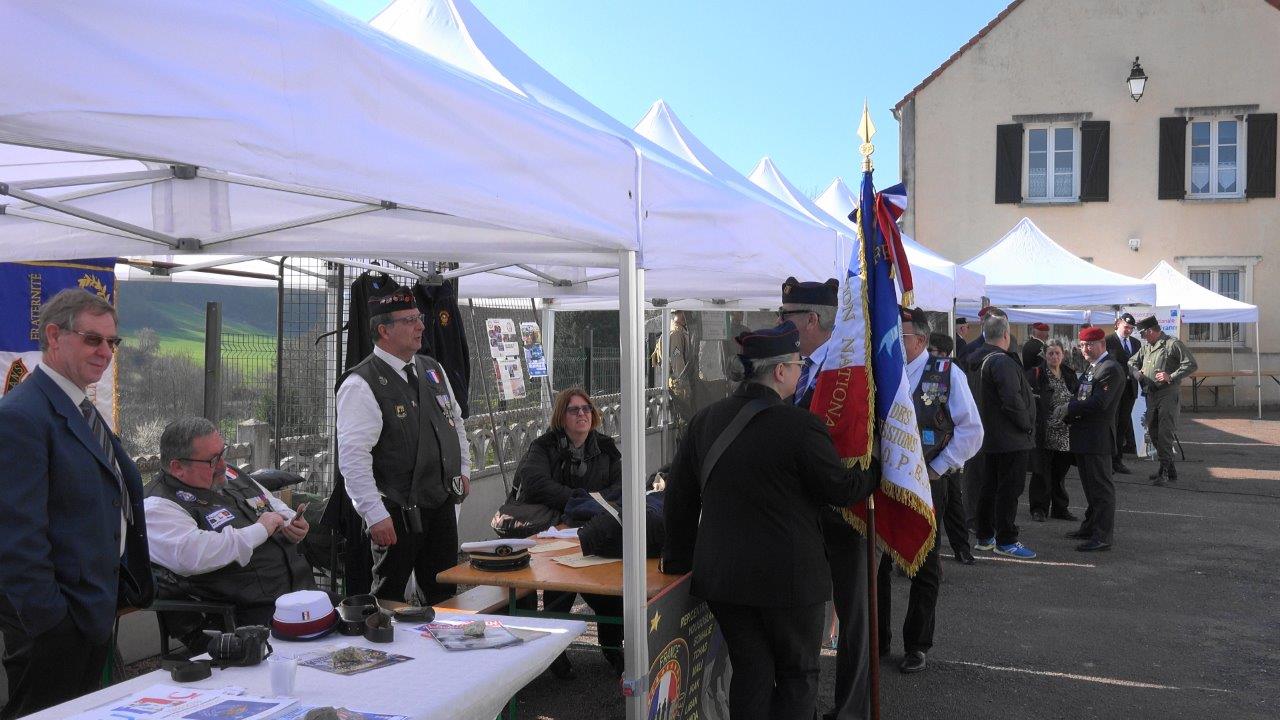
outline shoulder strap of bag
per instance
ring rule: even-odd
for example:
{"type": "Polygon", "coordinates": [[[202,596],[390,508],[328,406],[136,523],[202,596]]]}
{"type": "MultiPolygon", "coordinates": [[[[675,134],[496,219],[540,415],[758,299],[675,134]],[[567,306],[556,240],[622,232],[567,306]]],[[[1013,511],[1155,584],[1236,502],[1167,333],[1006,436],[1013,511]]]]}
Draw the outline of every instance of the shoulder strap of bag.
{"type": "Polygon", "coordinates": [[[704,494],[711,473],[723,453],[753,418],[768,407],[769,403],[761,399],[753,399],[743,406],[730,423],[715,440],[701,466],[700,485],[701,490],[704,494]]]}
{"type": "Polygon", "coordinates": [[[618,511],[608,502],[604,498],[600,492],[592,492],[588,495],[605,509],[618,523],[620,526],[622,523],[618,511]]]}

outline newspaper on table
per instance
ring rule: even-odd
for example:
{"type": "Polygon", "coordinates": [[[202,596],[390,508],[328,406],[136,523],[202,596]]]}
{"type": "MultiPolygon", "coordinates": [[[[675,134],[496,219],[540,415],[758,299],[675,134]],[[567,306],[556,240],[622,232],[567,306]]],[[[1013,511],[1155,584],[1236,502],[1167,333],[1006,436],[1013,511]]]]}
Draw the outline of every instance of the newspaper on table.
{"type": "MultiPolygon", "coordinates": [[[[409,720],[408,716],[395,714],[385,714],[359,711],[341,707],[335,708],[339,720],[409,720]]],[[[270,719],[272,720],[304,720],[308,712],[322,706],[297,705],[280,715],[270,719]]]]}
{"type": "Polygon", "coordinates": [[[496,620],[486,620],[484,636],[470,636],[465,633],[465,628],[471,622],[441,621],[426,624],[415,628],[425,637],[433,637],[448,651],[502,648],[521,643],[525,641],[513,633],[496,620]]]}
{"type": "Polygon", "coordinates": [[[213,690],[158,684],[73,716],[70,720],[108,720],[129,719],[166,720],[172,719],[193,720],[265,720],[297,702],[291,698],[269,698],[233,694],[225,690],[213,690]]]}

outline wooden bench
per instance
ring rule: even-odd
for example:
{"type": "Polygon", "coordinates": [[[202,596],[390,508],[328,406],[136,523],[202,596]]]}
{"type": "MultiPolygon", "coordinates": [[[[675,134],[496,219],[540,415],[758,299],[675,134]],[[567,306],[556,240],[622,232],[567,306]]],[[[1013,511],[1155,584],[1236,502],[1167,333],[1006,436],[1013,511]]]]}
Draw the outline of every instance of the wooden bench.
{"type": "MultiPolygon", "coordinates": [[[[485,586],[481,585],[461,593],[449,599],[432,606],[438,612],[473,614],[485,614],[506,613],[509,603],[509,593],[507,588],[498,586],[485,586]]],[[[515,593],[517,598],[523,598],[534,591],[527,589],[517,589],[515,593]]]]}

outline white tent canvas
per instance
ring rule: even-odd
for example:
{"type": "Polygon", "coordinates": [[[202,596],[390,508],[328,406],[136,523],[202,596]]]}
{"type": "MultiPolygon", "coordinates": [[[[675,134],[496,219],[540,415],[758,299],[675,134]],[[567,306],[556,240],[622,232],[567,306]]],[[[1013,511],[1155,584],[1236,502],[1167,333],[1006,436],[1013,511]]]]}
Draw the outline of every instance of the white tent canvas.
{"type": "MultiPolygon", "coordinates": [[[[651,297],[739,297],[776,288],[788,273],[811,273],[818,263],[797,249],[805,247],[807,239],[826,235],[819,225],[734,189],[631,129],[597,108],[545,70],[502,34],[469,0],[396,0],[371,21],[371,25],[423,51],[542,107],[618,138],[622,145],[633,147],[641,166],[638,171],[643,219],[639,261],[646,272],[646,293],[651,297]]],[[[479,297],[515,296],[536,297],[617,295],[616,280],[599,280],[586,287],[572,275],[543,265],[539,271],[573,283],[558,287],[536,279],[521,281],[509,274],[469,277],[464,293],[479,297]]]]}
{"type": "Polygon", "coordinates": [[[1074,255],[1047,236],[1029,218],[1023,218],[1003,237],[983,252],[966,262],[963,266],[986,276],[986,294],[992,304],[1003,307],[1085,308],[1127,305],[1156,305],[1156,292],[1154,283],[1129,277],[1097,266],[1074,255]]]}
{"type": "MultiPolygon", "coordinates": [[[[982,275],[950,261],[903,234],[902,239],[915,280],[917,304],[924,309],[942,312],[951,310],[953,300],[958,299],[976,300],[984,296],[985,280],[982,275]]],[[[853,222],[848,218],[857,206],[857,197],[838,176],[814,202],[816,206],[848,227],[853,229],[853,222]]]]}
{"type": "Polygon", "coordinates": [[[1257,322],[1259,313],[1257,306],[1223,296],[1196,283],[1163,260],[1144,276],[1145,280],[1155,283],[1157,294],[1157,306],[1179,306],[1183,323],[1244,323],[1257,322]]]}

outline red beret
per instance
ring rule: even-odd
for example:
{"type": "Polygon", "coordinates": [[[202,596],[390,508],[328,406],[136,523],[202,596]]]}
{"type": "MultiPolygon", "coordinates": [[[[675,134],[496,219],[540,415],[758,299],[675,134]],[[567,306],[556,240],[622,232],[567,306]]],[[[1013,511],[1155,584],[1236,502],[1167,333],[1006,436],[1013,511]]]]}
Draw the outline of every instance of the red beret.
{"type": "Polygon", "coordinates": [[[1086,327],[1079,332],[1079,340],[1088,342],[1091,341],[1101,341],[1105,339],[1105,331],[1099,327],[1086,327]]]}
{"type": "Polygon", "coordinates": [[[1048,324],[1041,322],[1037,322],[1032,325],[1032,328],[1038,331],[1048,331],[1050,328],[1048,324]]]}

